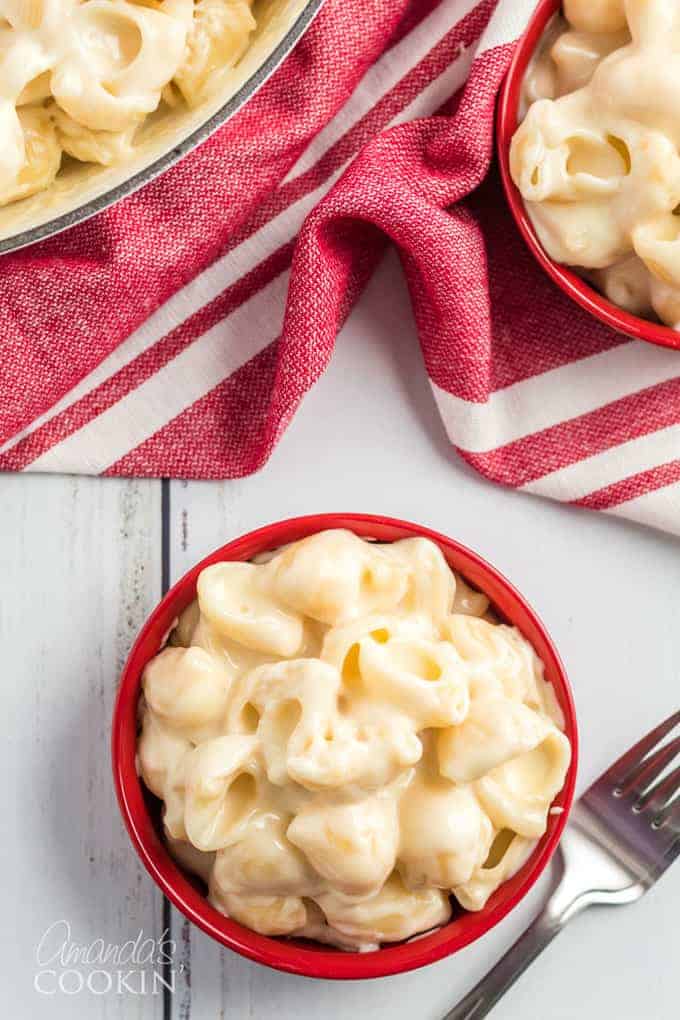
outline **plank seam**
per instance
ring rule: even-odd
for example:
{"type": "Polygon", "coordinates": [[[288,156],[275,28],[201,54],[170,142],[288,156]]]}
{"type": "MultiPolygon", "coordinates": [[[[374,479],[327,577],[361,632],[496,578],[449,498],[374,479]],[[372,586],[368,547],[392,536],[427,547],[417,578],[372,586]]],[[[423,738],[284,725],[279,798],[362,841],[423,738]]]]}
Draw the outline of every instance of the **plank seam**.
{"type": "MultiPolygon", "coordinates": [[[[170,504],[171,488],[169,479],[161,479],[161,590],[164,597],[170,586],[171,569],[170,540],[170,504]]],[[[171,984],[173,960],[170,956],[163,964],[163,1020],[172,1020],[173,1005],[172,1000],[173,993],[171,984]]],[[[163,938],[171,944],[172,936],[172,911],[170,902],[167,897],[163,896],[162,915],[163,938]]]]}

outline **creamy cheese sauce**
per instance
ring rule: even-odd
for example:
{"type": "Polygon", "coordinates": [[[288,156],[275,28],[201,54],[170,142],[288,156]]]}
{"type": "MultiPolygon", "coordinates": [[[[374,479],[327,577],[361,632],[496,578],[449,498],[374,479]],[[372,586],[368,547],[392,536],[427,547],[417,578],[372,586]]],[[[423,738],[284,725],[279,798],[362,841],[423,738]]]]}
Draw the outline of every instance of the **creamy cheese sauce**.
{"type": "Polygon", "coordinates": [[[680,9],[674,0],[565,0],[564,17],[553,20],[527,72],[521,112],[524,118],[513,139],[510,158],[512,176],[521,193],[540,241],[554,260],[577,267],[614,303],[637,316],[656,317],[673,328],[680,328],[680,122],[677,98],[680,85],[676,56],[680,43],[680,9]]]}
{"type": "Polygon", "coordinates": [[[76,159],[108,165],[129,158],[136,128],[158,107],[165,89],[168,102],[184,101],[193,106],[207,97],[215,74],[234,65],[244,52],[255,25],[249,0],[99,0],[0,0],[0,65],[0,204],[11,202],[48,187],[57,175],[63,151],[76,159]],[[40,138],[40,144],[29,144],[31,134],[40,138]]]}
{"type": "Polygon", "coordinates": [[[167,646],[145,669],[137,766],[146,784],[164,803],[164,828],[170,849],[182,865],[204,878],[216,909],[263,934],[307,936],[348,949],[367,951],[444,924],[451,915],[451,895],[466,909],[481,910],[491,893],[521,866],[545,828],[552,801],[563,785],[571,754],[558,706],[535,652],[518,631],[489,616],[487,599],[450,570],[437,546],[420,538],[380,546],[345,531],[327,531],[298,542],[257,563],[219,563],[201,572],[197,600],[181,617],[167,646]]]}

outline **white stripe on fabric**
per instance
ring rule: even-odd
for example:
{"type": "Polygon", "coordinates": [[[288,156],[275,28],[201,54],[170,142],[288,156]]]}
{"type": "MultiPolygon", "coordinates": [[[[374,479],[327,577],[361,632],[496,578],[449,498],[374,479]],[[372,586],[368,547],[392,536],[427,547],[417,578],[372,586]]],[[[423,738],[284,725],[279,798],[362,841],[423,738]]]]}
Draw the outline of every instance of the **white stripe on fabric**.
{"type": "Polygon", "coordinates": [[[290,273],[286,271],[244,303],[231,315],[218,323],[133,391],[74,433],[33,461],[29,470],[49,472],[101,473],[230,376],[278,336],[281,324],[281,310],[287,290],[290,273]]]}
{"type": "Polygon", "coordinates": [[[598,490],[622,481],[639,473],[669,463],[680,451],[680,425],[674,425],[630,440],[552,472],[521,487],[522,491],[564,501],[581,499],[598,490]]]}
{"type": "Polygon", "coordinates": [[[438,77],[434,79],[405,107],[388,122],[387,127],[393,127],[431,114],[442,106],[465,82],[469,75],[471,66],[475,56],[474,49],[463,50],[457,60],[449,65],[438,77]]]}
{"type": "Polygon", "coordinates": [[[517,40],[523,33],[536,7],[536,0],[512,0],[512,3],[499,3],[479,43],[478,56],[491,49],[517,40]]]}
{"type": "Polygon", "coordinates": [[[484,453],[592,411],[653,385],[680,377],[680,359],[676,352],[655,348],[634,341],[547,371],[493,392],[486,403],[474,403],[455,396],[432,383],[434,394],[449,437],[456,446],[470,453],[484,453]]]}
{"type": "Polygon", "coordinates": [[[644,494],[622,503],[606,512],[615,516],[622,517],[644,525],[653,527],[680,536],[680,483],[674,483],[644,494]]]}
{"type": "Polygon", "coordinates": [[[403,79],[410,69],[416,66],[451,29],[479,4],[481,0],[444,0],[441,4],[396,45],[381,56],[367,71],[344,106],[310,143],[293,166],[284,181],[286,183],[309,171],[323,155],[369,112],[390,91],[403,79]]]}

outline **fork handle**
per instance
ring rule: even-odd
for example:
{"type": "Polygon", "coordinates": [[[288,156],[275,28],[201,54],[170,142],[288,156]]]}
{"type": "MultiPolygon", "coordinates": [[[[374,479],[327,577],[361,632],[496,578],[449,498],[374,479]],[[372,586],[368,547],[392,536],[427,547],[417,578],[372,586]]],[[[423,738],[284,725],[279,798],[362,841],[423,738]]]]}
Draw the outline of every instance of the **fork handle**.
{"type": "Polygon", "coordinates": [[[476,1020],[487,1015],[498,1001],[540,953],[562,929],[569,917],[556,919],[552,913],[546,909],[538,915],[532,923],[491,970],[442,1020],[476,1020]]]}

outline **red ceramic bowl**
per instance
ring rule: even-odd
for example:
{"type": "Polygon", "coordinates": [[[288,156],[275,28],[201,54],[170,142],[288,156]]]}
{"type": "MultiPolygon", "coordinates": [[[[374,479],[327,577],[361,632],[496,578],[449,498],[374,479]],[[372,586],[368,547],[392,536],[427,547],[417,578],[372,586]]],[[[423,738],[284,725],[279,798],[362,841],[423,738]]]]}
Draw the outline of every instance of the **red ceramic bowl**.
{"type": "Polygon", "coordinates": [[[538,239],[525,208],[523,200],[511,177],[509,165],[509,154],[511,139],[518,125],[518,111],[522,85],[528,64],[550,20],[562,7],[560,0],[540,0],[525,32],[514,53],[500,96],[497,118],[497,141],[502,181],[509,205],[523,238],[538,262],[551,278],[567,295],[588,312],[607,325],[633,338],[666,347],[680,350],[680,334],[664,325],[636,317],[611,303],[567,267],[556,262],[548,256],[538,239]]]}
{"type": "Polygon", "coordinates": [[[293,519],[269,525],[226,544],[198,564],[171,588],[143,627],[125,665],[114,710],[112,744],[114,780],[124,822],[142,862],[163,891],[183,914],[216,940],[246,957],[278,969],[317,978],[370,978],[408,971],[429,964],[466,946],[497,924],[527,893],[547,865],[561,837],[573,799],[577,754],[577,730],[574,705],[566,674],[554,646],[538,618],[519,592],[496,570],[470,550],[451,539],[412,523],[382,517],[350,514],[326,514],[293,519]],[[389,541],[416,536],[428,537],[440,547],[449,564],[489,596],[497,613],[522,631],[540,655],[566,720],[566,733],[572,745],[572,760],[564,787],[554,802],[564,810],[549,816],[548,829],[524,867],[494,893],[483,910],[475,914],[457,910],[451,922],[432,934],[365,954],[342,952],[308,942],[264,937],[223,916],[208,903],[198,881],[184,874],[170,856],[161,837],[158,801],[147,792],[136,773],[137,705],[144,666],[156,654],[178,615],[195,597],[198,574],[208,565],[225,560],[247,560],[258,554],[327,528],[346,528],[363,537],[389,541]]]}

